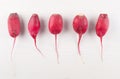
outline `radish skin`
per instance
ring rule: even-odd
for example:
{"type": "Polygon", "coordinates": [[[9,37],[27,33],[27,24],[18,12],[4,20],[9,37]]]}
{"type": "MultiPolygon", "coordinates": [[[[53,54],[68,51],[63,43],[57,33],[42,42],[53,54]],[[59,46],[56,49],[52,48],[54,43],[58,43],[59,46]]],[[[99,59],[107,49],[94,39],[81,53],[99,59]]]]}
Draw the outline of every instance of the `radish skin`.
{"type": "Polygon", "coordinates": [[[99,38],[100,38],[101,48],[101,61],[103,61],[103,46],[102,41],[103,37],[106,33],[109,27],[109,19],[107,14],[100,14],[96,25],[96,33],[99,38]]]}
{"type": "Polygon", "coordinates": [[[82,62],[84,63],[81,55],[80,48],[80,42],[83,34],[87,31],[88,27],[88,21],[86,16],[82,14],[83,15],[76,15],[73,20],[73,28],[75,32],[79,35],[78,42],[78,53],[81,57],[82,62]]]}
{"type": "Polygon", "coordinates": [[[28,25],[28,30],[31,36],[34,40],[34,43],[35,47],[39,53],[43,56],[45,56],[43,54],[37,46],[36,43],[36,38],[40,29],[40,22],[39,18],[37,14],[33,14],[30,19],[28,25]]]}
{"type": "Polygon", "coordinates": [[[57,57],[57,61],[59,65],[59,57],[57,43],[57,34],[58,34],[62,31],[63,25],[63,20],[61,15],[59,14],[54,14],[50,16],[48,27],[49,27],[49,31],[53,34],[55,35],[55,49],[57,57]]]}
{"type": "Polygon", "coordinates": [[[21,26],[19,17],[17,13],[11,13],[8,18],[8,30],[11,37],[14,38],[13,46],[11,52],[11,59],[12,61],[13,50],[15,45],[16,39],[16,38],[20,33],[20,26],[21,26]]]}
{"type": "Polygon", "coordinates": [[[80,42],[83,34],[87,31],[88,27],[88,21],[85,15],[76,15],[73,21],[73,28],[75,32],[79,35],[78,44],[78,52],[81,57],[80,48],[80,42]]]}

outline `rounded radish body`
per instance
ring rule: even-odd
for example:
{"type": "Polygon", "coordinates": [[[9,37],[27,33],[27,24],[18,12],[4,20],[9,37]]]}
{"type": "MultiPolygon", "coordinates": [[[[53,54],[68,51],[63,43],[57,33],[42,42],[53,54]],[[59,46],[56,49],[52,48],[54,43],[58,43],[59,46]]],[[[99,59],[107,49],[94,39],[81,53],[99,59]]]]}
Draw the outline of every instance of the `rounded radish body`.
{"type": "Polygon", "coordinates": [[[20,33],[20,21],[19,17],[17,13],[12,13],[9,15],[8,22],[8,27],[9,33],[11,37],[16,38],[20,33]]]}
{"type": "Polygon", "coordinates": [[[36,38],[40,29],[40,22],[39,18],[37,14],[33,14],[30,19],[28,25],[28,30],[30,34],[34,40],[34,42],[35,46],[39,53],[41,53],[43,55],[39,49],[38,48],[36,44],[36,38]]]}
{"type": "Polygon", "coordinates": [[[85,15],[79,15],[75,16],[75,17],[73,21],[73,27],[76,33],[77,32],[79,34],[84,34],[86,31],[88,27],[88,21],[85,15]]]}
{"type": "Polygon", "coordinates": [[[106,33],[109,27],[109,19],[107,14],[100,14],[96,25],[96,33],[99,38],[100,36],[101,46],[101,59],[103,62],[103,51],[102,38],[106,33]]]}
{"type": "Polygon", "coordinates": [[[88,21],[85,15],[76,15],[73,21],[73,28],[76,33],[78,33],[79,37],[78,42],[78,51],[79,55],[81,55],[80,50],[80,41],[82,36],[86,31],[88,28],[88,21]]]}
{"type": "Polygon", "coordinates": [[[48,27],[49,25],[49,31],[53,34],[55,35],[55,48],[57,56],[57,60],[59,64],[59,58],[57,46],[57,34],[58,34],[62,31],[63,25],[63,20],[61,15],[59,14],[54,14],[50,16],[49,22],[48,27]]]}
{"type": "Polygon", "coordinates": [[[11,58],[12,60],[12,55],[15,43],[16,38],[20,33],[20,28],[21,24],[20,26],[20,21],[19,17],[17,13],[11,13],[8,18],[8,29],[10,36],[14,38],[13,46],[12,49],[11,54],[11,58]]]}
{"type": "Polygon", "coordinates": [[[58,14],[54,14],[50,17],[49,24],[49,31],[53,34],[59,34],[61,32],[63,27],[63,23],[62,16],[58,14]]]}

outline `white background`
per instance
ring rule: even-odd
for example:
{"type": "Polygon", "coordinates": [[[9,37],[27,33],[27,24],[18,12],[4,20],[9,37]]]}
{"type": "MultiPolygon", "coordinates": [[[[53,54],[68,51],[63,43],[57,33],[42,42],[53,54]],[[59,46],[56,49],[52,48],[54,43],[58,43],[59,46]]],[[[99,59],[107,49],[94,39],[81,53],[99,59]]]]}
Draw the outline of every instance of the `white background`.
{"type": "Polygon", "coordinates": [[[119,0],[1,0],[0,3],[0,79],[119,79],[120,77],[120,41],[119,43],[120,37],[120,30],[119,32],[120,26],[120,9],[119,0]],[[84,34],[82,39],[81,42],[81,51],[85,64],[82,64],[82,63],[78,54],[77,49],[77,42],[78,36],[74,31],[72,27],[72,21],[75,15],[81,13],[82,13],[86,15],[89,21],[89,28],[85,34],[84,34]],[[60,58],[60,64],[57,64],[56,58],[56,54],[54,48],[54,35],[50,34],[49,30],[48,29],[48,21],[51,14],[53,14],[54,13],[59,13],[63,16],[64,22],[64,26],[63,30],[58,36],[58,46],[60,58]],[[13,38],[10,37],[8,32],[7,21],[9,14],[15,12],[17,12],[19,15],[21,19],[22,23],[21,30],[21,34],[17,37],[15,46],[14,50],[13,59],[14,64],[11,63],[10,58],[10,54],[13,42],[13,38]],[[102,63],[100,59],[100,41],[95,32],[95,25],[98,17],[100,13],[106,13],[109,15],[110,23],[110,27],[107,33],[104,37],[103,39],[104,53],[104,62],[102,63]],[[41,29],[39,34],[37,38],[37,44],[40,49],[44,53],[45,57],[42,57],[37,51],[34,46],[34,44],[33,40],[29,34],[27,28],[27,24],[29,20],[29,19],[33,13],[35,13],[39,14],[39,17],[41,21],[41,29]]]}

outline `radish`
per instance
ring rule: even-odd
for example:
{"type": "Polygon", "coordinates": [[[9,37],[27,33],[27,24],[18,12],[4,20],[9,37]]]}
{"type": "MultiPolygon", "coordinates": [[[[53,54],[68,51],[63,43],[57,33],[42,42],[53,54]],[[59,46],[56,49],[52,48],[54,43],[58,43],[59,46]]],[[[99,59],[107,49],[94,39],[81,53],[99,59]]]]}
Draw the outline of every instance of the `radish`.
{"type": "Polygon", "coordinates": [[[17,13],[11,13],[8,18],[8,29],[10,36],[14,38],[13,47],[12,46],[11,57],[11,61],[12,59],[13,49],[14,49],[16,38],[20,33],[20,26],[21,26],[19,17],[17,13]]]}
{"type": "Polygon", "coordinates": [[[57,61],[59,64],[59,58],[57,44],[57,34],[58,34],[62,31],[63,25],[63,20],[61,15],[59,14],[54,14],[50,16],[49,22],[48,27],[49,25],[49,31],[53,34],[55,35],[55,49],[57,56],[57,61]]]}
{"type": "Polygon", "coordinates": [[[100,38],[101,46],[101,59],[103,62],[103,48],[102,39],[103,37],[106,33],[109,27],[109,19],[107,14],[100,14],[96,25],[96,33],[99,38],[100,38]]]}
{"type": "Polygon", "coordinates": [[[43,56],[43,55],[39,48],[37,47],[36,42],[36,38],[40,29],[40,22],[39,18],[37,14],[33,14],[30,19],[28,25],[28,30],[31,36],[34,40],[34,43],[36,48],[39,53],[43,56]]]}
{"type": "Polygon", "coordinates": [[[78,52],[81,57],[80,48],[80,43],[82,35],[85,33],[88,28],[88,21],[85,15],[76,15],[73,21],[73,28],[76,33],[78,33],[79,37],[78,42],[78,52]]]}

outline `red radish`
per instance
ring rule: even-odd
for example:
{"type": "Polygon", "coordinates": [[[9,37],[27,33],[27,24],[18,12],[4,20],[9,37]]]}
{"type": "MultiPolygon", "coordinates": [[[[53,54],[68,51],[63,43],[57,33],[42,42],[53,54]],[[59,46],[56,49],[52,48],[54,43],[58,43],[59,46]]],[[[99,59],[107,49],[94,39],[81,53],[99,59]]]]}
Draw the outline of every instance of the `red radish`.
{"type": "Polygon", "coordinates": [[[109,27],[109,19],[107,14],[100,14],[96,25],[96,33],[99,38],[100,38],[101,46],[101,59],[103,62],[103,48],[102,39],[103,37],[106,33],[109,27]]]}
{"type": "Polygon", "coordinates": [[[76,33],[78,33],[79,37],[78,42],[78,51],[79,55],[81,55],[80,50],[80,41],[82,36],[86,31],[88,28],[88,21],[85,15],[76,15],[73,21],[73,28],[76,33]]]}
{"type": "Polygon", "coordinates": [[[63,20],[61,15],[59,14],[53,14],[52,16],[51,14],[49,21],[49,26],[48,24],[49,28],[49,31],[53,34],[55,35],[55,48],[57,56],[57,60],[59,64],[59,58],[57,44],[57,34],[58,34],[62,31],[63,25],[63,20]]]}
{"type": "Polygon", "coordinates": [[[40,22],[39,18],[37,14],[33,14],[30,19],[28,25],[28,30],[33,39],[34,39],[34,43],[36,48],[41,55],[43,55],[39,49],[38,48],[36,44],[36,38],[38,33],[40,29],[40,22]]]}
{"type": "Polygon", "coordinates": [[[8,29],[10,36],[14,38],[13,47],[12,46],[11,57],[11,61],[12,59],[12,55],[15,43],[16,39],[16,38],[20,33],[20,26],[21,26],[19,17],[17,13],[11,13],[8,18],[8,29]]]}

